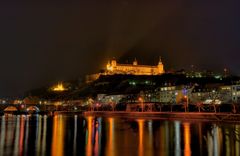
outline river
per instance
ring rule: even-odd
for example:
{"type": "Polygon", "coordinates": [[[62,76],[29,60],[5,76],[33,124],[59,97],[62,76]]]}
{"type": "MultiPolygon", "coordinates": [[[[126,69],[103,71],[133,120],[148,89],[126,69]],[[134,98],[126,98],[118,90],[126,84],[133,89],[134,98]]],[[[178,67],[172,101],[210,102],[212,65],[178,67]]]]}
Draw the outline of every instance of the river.
{"type": "Polygon", "coordinates": [[[128,118],[120,117],[99,117],[76,115],[63,115],[59,114],[54,116],[43,116],[39,115],[31,116],[21,115],[17,116],[7,115],[0,117],[0,156],[23,156],[27,155],[32,156],[45,156],[50,155],[55,156],[72,155],[101,156],[99,155],[114,156],[144,156],[159,155],[163,156],[172,155],[180,156],[201,155],[240,155],[240,124],[226,123],[203,122],[197,121],[193,122],[183,121],[173,121],[153,119],[128,118]]]}

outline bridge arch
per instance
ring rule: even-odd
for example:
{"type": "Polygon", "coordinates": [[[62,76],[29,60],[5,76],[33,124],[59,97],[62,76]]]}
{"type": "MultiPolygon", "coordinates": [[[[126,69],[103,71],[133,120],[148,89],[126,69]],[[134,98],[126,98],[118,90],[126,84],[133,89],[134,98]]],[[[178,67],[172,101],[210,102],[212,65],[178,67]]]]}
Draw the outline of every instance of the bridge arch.
{"type": "Polygon", "coordinates": [[[32,112],[39,112],[41,110],[36,106],[29,106],[26,108],[27,112],[31,111],[32,112]]]}
{"type": "Polygon", "coordinates": [[[8,106],[3,110],[6,111],[18,111],[18,108],[15,106],[8,106]]]}

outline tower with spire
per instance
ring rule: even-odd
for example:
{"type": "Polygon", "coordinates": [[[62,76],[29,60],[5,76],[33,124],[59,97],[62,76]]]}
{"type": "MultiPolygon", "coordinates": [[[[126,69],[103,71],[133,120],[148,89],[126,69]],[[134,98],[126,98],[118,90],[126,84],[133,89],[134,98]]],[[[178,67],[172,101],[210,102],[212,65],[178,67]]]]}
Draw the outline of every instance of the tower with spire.
{"type": "Polygon", "coordinates": [[[138,62],[136,58],[135,59],[133,62],[133,65],[136,66],[138,65],[138,62]]]}
{"type": "Polygon", "coordinates": [[[164,73],[164,64],[163,66],[161,55],[159,58],[158,67],[158,71],[160,74],[164,73]]]}

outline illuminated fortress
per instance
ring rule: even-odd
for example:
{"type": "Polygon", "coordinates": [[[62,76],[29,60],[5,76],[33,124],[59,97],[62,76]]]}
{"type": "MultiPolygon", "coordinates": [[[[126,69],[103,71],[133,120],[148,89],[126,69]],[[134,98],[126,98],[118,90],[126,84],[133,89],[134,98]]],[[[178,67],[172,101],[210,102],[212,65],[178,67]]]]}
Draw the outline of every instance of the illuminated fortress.
{"type": "Polygon", "coordinates": [[[106,66],[106,74],[123,74],[140,75],[159,75],[164,73],[164,66],[160,57],[158,65],[154,66],[146,65],[139,65],[136,59],[134,60],[132,64],[121,64],[117,63],[116,59],[109,60],[106,66]]]}
{"type": "Polygon", "coordinates": [[[136,75],[160,75],[164,73],[164,66],[160,57],[158,64],[156,66],[144,65],[139,65],[136,59],[134,60],[132,64],[121,64],[117,63],[116,59],[113,59],[109,61],[108,62],[104,73],[99,73],[88,75],[86,77],[86,82],[88,83],[92,82],[96,80],[101,76],[99,75],[112,75],[117,74],[136,75]]]}

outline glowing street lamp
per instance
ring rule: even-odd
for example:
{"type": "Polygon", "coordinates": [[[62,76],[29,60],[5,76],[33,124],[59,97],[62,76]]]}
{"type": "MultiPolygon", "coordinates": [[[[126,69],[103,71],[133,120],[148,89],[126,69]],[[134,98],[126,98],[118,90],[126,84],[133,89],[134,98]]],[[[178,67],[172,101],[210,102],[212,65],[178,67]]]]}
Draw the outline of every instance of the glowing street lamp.
{"type": "Polygon", "coordinates": [[[20,106],[21,109],[24,109],[25,107],[24,103],[23,105],[22,103],[20,106]]]}
{"type": "Polygon", "coordinates": [[[186,113],[186,108],[188,108],[189,100],[188,96],[186,95],[185,94],[184,98],[186,101],[185,111],[186,113]]]}
{"type": "Polygon", "coordinates": [[[138,99],[140,103],[141,101],[142,113],[143,111],[143,107],[144,109],[143,104],[143,99],[144,98],[140,97],[138,99]]]}

